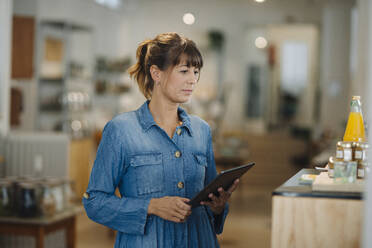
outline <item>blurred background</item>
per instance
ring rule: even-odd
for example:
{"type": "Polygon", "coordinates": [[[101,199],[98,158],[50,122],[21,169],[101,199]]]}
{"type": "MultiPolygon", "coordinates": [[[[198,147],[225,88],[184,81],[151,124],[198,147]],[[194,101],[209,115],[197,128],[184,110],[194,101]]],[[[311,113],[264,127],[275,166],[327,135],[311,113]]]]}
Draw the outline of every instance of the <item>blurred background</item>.
{"type": "MultiPolygon", "coordinates": [[[[231,200],[231,209],[223,234],[219,236],[221,247],[270,247],[271,229],[271,192],[301,169],[325,165],[337,142],[342,138],[348,116],[351,95],[361,95],[365,121],[369,118],[366,106],[370,95],[367,82],[370,71],[368,49],[372,6],[368,0],[157,0],[0,0],[0,177],[16,177],[21,189],[37,193],[39,184],[55,193],[54,207],[47,213],[51,216],[72,205],[76,208],[70,213],[76,226],[74,240],[77,248],[113,247],[115,232],[89,220],[78,204],[87,185],[104,124],[119,113],[137,109],[145,100],[126,71],[135,61],[135,52],[139,42],[163,32],[178,32],[195,41],[202,53],[204,62],[199,83],[191,101],[183,106],[189,113],[197,115],[206,120],[212,128],[217,167],[219,171],[254,160],[257,165],[245,175],[239,188],[231,200]]],[[[34,247],[38,243],[30,237],[0,234],[0,247],[34,247]]],[[[45,247],[71,247],[64,239],[63,230],[46,234],[45,247]]],[[[11,187],[5,183],[1,188],[11,187]]]]}

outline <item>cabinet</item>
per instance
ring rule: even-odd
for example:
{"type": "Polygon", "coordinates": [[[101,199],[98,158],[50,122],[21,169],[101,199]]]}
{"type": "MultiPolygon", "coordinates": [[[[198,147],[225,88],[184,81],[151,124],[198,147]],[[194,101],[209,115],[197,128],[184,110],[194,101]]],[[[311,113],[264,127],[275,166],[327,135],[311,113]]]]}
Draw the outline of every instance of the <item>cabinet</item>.
{"type": "Polygon", "coordinates": [[[11,71],[11,79],[31,79],[33,76],[34,45],[35,27],[35,21],[33,17],[15,16],[13,18],[12,36],[11,71]]]}
{"type": "Polygon", "coordinates": [[[271,248],[309,247],[324,248],[332,247],[347,248],[361,247],[360,243],[362,231],[363,215],[364,204],[361,193],[353,192],[327,192],[313,191],[311,185],[299,185],[299,179],[302,174],[318,174],[317,170],[309,169],[303,169],[281,186],[273,192],[272,225],[272,229],[271,248]]]}
{"type": "Polygon", "coordinates": [[[73,180],[75,185],[74,186],[75,192],[78,197],[81,197],[86,190],[88,185],[91,167],[93,160],[93,153],[94,145],[93,140],[88,138],[83,138],[85,139],[74,140],[70,142],[70,146],[69,171],[69,178],[73,180]]]}

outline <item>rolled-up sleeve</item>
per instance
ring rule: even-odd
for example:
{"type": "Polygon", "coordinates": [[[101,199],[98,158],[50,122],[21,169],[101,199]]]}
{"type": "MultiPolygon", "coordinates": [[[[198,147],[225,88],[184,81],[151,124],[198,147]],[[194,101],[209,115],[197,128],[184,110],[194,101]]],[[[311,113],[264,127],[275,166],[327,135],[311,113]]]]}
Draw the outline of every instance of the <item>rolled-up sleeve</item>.
{"type": "Polygon", "coordinates": [[[87,191],[83,199],[83,204],[89,218],[96,222],[124,233],[133,234],[144,234],[147,220],[147,212],[150,199],[144,199],[123,197],[121,198],[115,195],[115,191],[125,170],[124,165],[125,156],[123,150],[124,148],[118,134],[118,129],[111,120],[104,128],[101,141],[97,152],[96,159],[93,166],[87,191]]]}
{"type": "MultiPolygon", "coordinates": [[[[208,128],[208,141],[207,160],[208,164],[206,174],[205,182],[205,186],[209,184],[217,175],[216,167],[215,163],[212,139],[210,128],[208,128]]],[[[229,211],[229,206],[227,202],[224,209],[224,211],[220,214],[218,215],[214,214],[210,207],[206,206],[207,212],[211,219],[213,223],[213,224],[216,234],[221,234],[223,230],[224,224],[229,211]]]]}

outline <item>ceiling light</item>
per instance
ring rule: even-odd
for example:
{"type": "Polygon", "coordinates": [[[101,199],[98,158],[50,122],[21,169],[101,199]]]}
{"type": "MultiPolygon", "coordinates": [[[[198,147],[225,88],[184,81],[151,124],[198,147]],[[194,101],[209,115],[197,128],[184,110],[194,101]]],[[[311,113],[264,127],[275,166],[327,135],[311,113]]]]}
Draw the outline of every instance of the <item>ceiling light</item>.
{"type": "Polygon", "coordinates": [[[121,3],[121,0],[95,0],[96,2],[97,3],[101,5],[112,9],[116,9],[120,7],[121,3]]]}
{"type": "Polygon", "coordinates": [[[265,0],[255,0],[256,2],[261,3],[265,2],[265,0]]]}
{"type": "Polygon", "coordinates": [[[190,25],[194,24],[195,20],[195,19],[194,15],[190,13],[185,13],[187,14],[184,14],[183,18],[183,22],[188,25],[190,25]]]}
{"type": "Polygon", "coordinates": [[[266,39],[263,37],[257,37],[255,41],[255,46],[260,49],[262,49],[266,47],[268,43],[266,39]]]}

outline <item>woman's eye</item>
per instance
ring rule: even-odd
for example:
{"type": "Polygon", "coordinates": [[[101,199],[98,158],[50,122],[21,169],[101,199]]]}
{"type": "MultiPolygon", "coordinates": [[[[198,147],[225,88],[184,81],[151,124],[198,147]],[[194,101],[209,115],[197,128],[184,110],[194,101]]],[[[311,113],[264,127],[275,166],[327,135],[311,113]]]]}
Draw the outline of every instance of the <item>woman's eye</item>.
{"type": "Polygon", "coordinates": [[[199,71],[194,71],[194,74],[197,75],[199,74],[199,71]]]}
{"type": "Polygon", "coordinates": [[[182,70],[181,73],[185,74],[189,71],[186,70],[182,70]]]}

